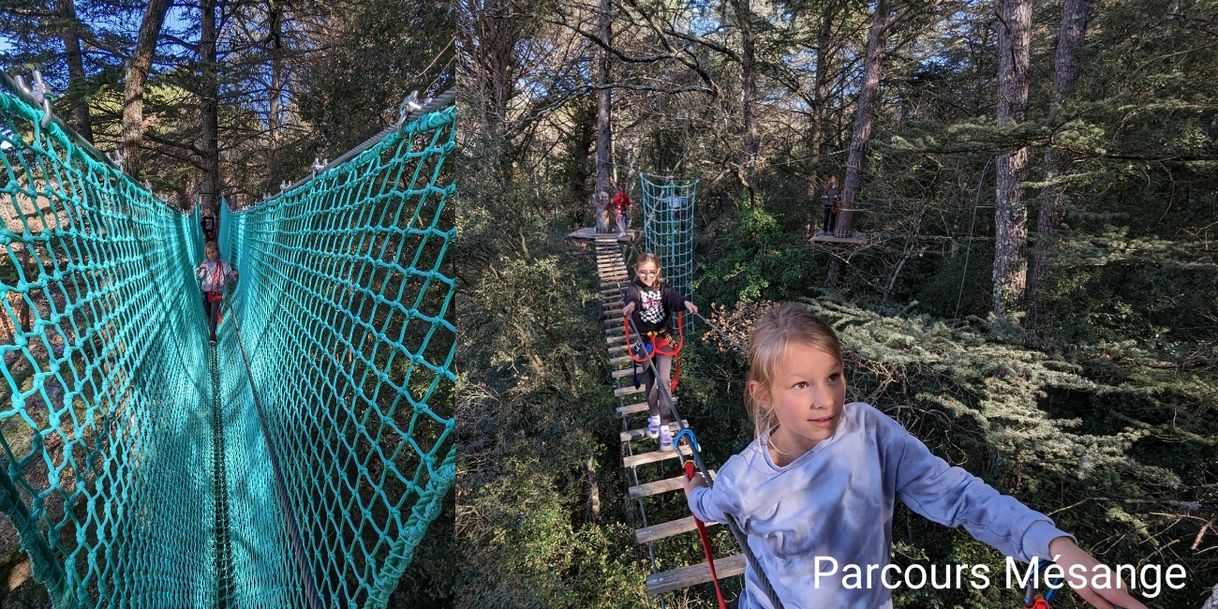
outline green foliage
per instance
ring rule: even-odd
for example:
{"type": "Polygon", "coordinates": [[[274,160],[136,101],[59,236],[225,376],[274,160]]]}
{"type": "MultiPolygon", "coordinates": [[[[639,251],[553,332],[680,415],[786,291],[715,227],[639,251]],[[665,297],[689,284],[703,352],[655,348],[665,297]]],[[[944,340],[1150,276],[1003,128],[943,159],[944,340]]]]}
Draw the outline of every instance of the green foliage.
{"type": "Polygon", "coordinates": [[[591,345],[603,344],[590,256],[583,260],[570,257],[564,237],[567,216],[577,214],[582,201],[551,206],[542,202],[557,194],[525,181],[504,192],[490,172],[474,172],[461,184],[466,197],[458,210],[462,288],[458,301],[461,328],[458,358],[468,377],[459,392],[458,554],[462,561],[453,592],[464,607],[636,607],[649,602],[643,587],[646,568],[627,523],[629,506],[617,496],[622,482],[611,396],[606,390],[607,366],[600,357],[590,357],[591,345]]]}
{"type": "Polygon", "coordinates": [[[810,281],[810,269],[802,252],[795,248],[797,243],[795,235],[781,229],[775,217],[758,204],[755,208],[746,208],[720,222],[727,224],[720,228],[724,236],[708,249],[723,255],[712,255],[696,272],[696,277],[714,277],[715,281],[704,281],[695,289],[695,293],[708,295],[706,300],[728,304],[738,301],[755,301],[763,298],[774,299],[790,298],[806,289],[810,281]]]}

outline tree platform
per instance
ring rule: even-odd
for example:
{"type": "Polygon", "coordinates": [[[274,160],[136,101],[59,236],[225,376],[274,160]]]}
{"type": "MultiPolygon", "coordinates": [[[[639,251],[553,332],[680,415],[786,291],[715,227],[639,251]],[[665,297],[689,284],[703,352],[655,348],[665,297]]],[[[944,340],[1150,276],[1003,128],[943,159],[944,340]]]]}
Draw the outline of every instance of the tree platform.
{"type": "Polygon", "coordinates": [[[856,233],[848,237],[841,237],[831,234],[826,234],[822,232],[818,232],[809,239],[809,243],[830,243],[854,245],[865,245],[867,242],[867,235],[860,233],[856,233]]]}

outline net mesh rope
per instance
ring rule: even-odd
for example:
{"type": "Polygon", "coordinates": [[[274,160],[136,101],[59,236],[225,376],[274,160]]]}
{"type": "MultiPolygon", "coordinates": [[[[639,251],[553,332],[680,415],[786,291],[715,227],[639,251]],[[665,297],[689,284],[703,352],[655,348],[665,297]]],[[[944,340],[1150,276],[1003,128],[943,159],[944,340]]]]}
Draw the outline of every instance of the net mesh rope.
{"type": "Polygon", "coordinates": [[[253,208],[221,215],[222,251],[242,273],[237,289],[226,296],[218,347],[210,350],[194,268],[203,257],[197,216],[179,213],[110,165],[56,122],[42,126],[42,111],[0,83],[0,215],[0,308],[0,354],[4,361],[0,394],[0,506],[31,560],[32,570],[58,607],[383,607],[453,481],[455,421],[450,412],[455,329],[446,319],[455,287],[440,265],[454,233],[441,213],[454,188],[442,166],[455,145],[454,108],[428,113],[394,130],[352,158],[253,208]]]}
{"type": "Polygon", "coordinates": [[[646,250],[658,256],[662,262],[664,280],[681,294],[690,295],[693,281],[693,230],[697,183],[677,184],[672,177],[651,176],[639,174],[643,196],[644,242],[646,250]]]}

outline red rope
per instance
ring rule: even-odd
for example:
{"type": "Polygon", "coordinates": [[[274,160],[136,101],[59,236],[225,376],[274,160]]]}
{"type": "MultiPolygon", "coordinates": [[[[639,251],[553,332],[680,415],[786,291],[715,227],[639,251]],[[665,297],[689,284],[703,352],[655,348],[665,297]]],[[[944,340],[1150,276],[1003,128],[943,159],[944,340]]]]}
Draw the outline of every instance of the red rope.
{"type": "Polygon", "coordinates": [[[649,361],[656,355],[662,355],[675,357],[679,355],[684,345],[683,312],[678,312],[677,317],[678,340],[673,350],[664,349],[674,341],[666,336],[662,342],[657,342],[654,333],[649,336],[653,348],[649,353],[645,351],[643,357],[636,357],[632,345],[629,316],[623,316],[624,337],[628,354],[635,363],[645,363],[649,361]]]}
{"type": "MultiPolygon", "coordinates": [[[[694,520],[701,542],[705,558],[709,566],[716,595],[719,609],[727,609],[727,607],[719,582],[714,562],[714,558],[710,546],[709,538],[704,523],[694,515],[694,520]]],[[[692,459],[685,461],[684,466],[685,475],[687,479],[692,479],[695,474],[695,465],[692,459]]]]}
{"type": "Polygon", "coordinates": [[[1049,602],[1045,600],[1043,596],[1038,594],[1035,599],[1031,605],[1025,605],[1025,609],[1052,609],[1052,608],[1049,602]]]}

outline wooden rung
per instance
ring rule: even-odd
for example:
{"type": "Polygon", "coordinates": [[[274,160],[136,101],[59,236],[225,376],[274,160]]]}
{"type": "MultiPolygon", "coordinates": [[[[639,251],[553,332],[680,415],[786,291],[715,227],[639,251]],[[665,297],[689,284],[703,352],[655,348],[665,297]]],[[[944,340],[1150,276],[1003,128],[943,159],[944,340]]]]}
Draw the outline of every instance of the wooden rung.
{"type": "MultiPolygon", "coordinates": [[[[633,367],[628,367],[621,369],[613,370],[611,374],[611,378],[615,379],[626,378],[632,378],[635,371],[633,367]]],[[[641,371],[638,372],[641,374],[641,371]]]]}
{"type": "MultiPolygon", "coordinates": [[[[626,442],[636,440],[641,440],[656,441],[655,439],[646,437],[646,427],[642,428],[619,432],[619,438],[621,442],[626,442]]],[[[670,422],[668,425],[671,432],[675,434],[679,428],[675,422],[670,422]]],[[[683,420],[682,425],[688,428],[688,421],[683,420]]]]}
{"type": "MultiPolygon", "coordinates": [[[[627,350],[627,346],[623,342],[619,340],[617,345],[608,348],[608,353],[625,353],[627,350]]],[[[631,361],[629,356],[623,355],[625,359],[615,358],[611,360],[611,364],[617,365],[613,360],[619,360],[621,361],[616,363],[628,363],[631,361]]]]}
{"type": "Polygon", "coordinates": [[[624,387],[619,387],[614,390],[614,395],[620,397],[636,393],[641,393],[646,389],[641,384],[639,388],[636,388],[632,385],[624,387]]]}
{"type": "MultiPolygon", "coordinates": [[[[649,593],[656,596],[696,585],[710,582],[711,578],[709,566],[705,562],[696,565],[692,565],[654,574],[648,577],[646,585],[649,593]]],[[[745,560],[743,554],[737,554],[727,557],[717,558],[715,562],[716,572],[720,579],[744,574],[745,560]]]]}
{"type": "MultiPolygon", "coordinates": [[[[636,499],[652,496],[684,489],[681,482],[684,478],[684,475],[675,477],[646,483],[630,487],[629,492],[630,497],[636,499]]],[[[711,470],[711,474],[712,480],[716,475],[715,470],[711,470]]]]}
{"type": "MultiPolygon", "coordinates": [[[[627,456],[623,458],[623,466],[629,468],[637,467],[641,465],[663,461],[676,458],[677,454],[676,450],[654,451],[627,456]]],[[[687,444],[681,444],[680,449],[681,453],[686,456],[690,455],[692,451],[687,444]]]]}
{"type": "MultiPolygon", "coordinates": [[[[635,530],[636,543],[642,544],[649,543],[695,530],[697,529],[692,515],[676,520],[657,524],[650,527],[635,530]]],[[[717,522],[707,522],[707,527],[717,525],[717,522]]]]}
{"type": "Polygon", "coordinates": [[[641,402],[619,407],[616,410],[620,416],[624,416],[641,413],[642,412],[648,412],[649,408],[648,404],[645,402],[641,402]]]}

